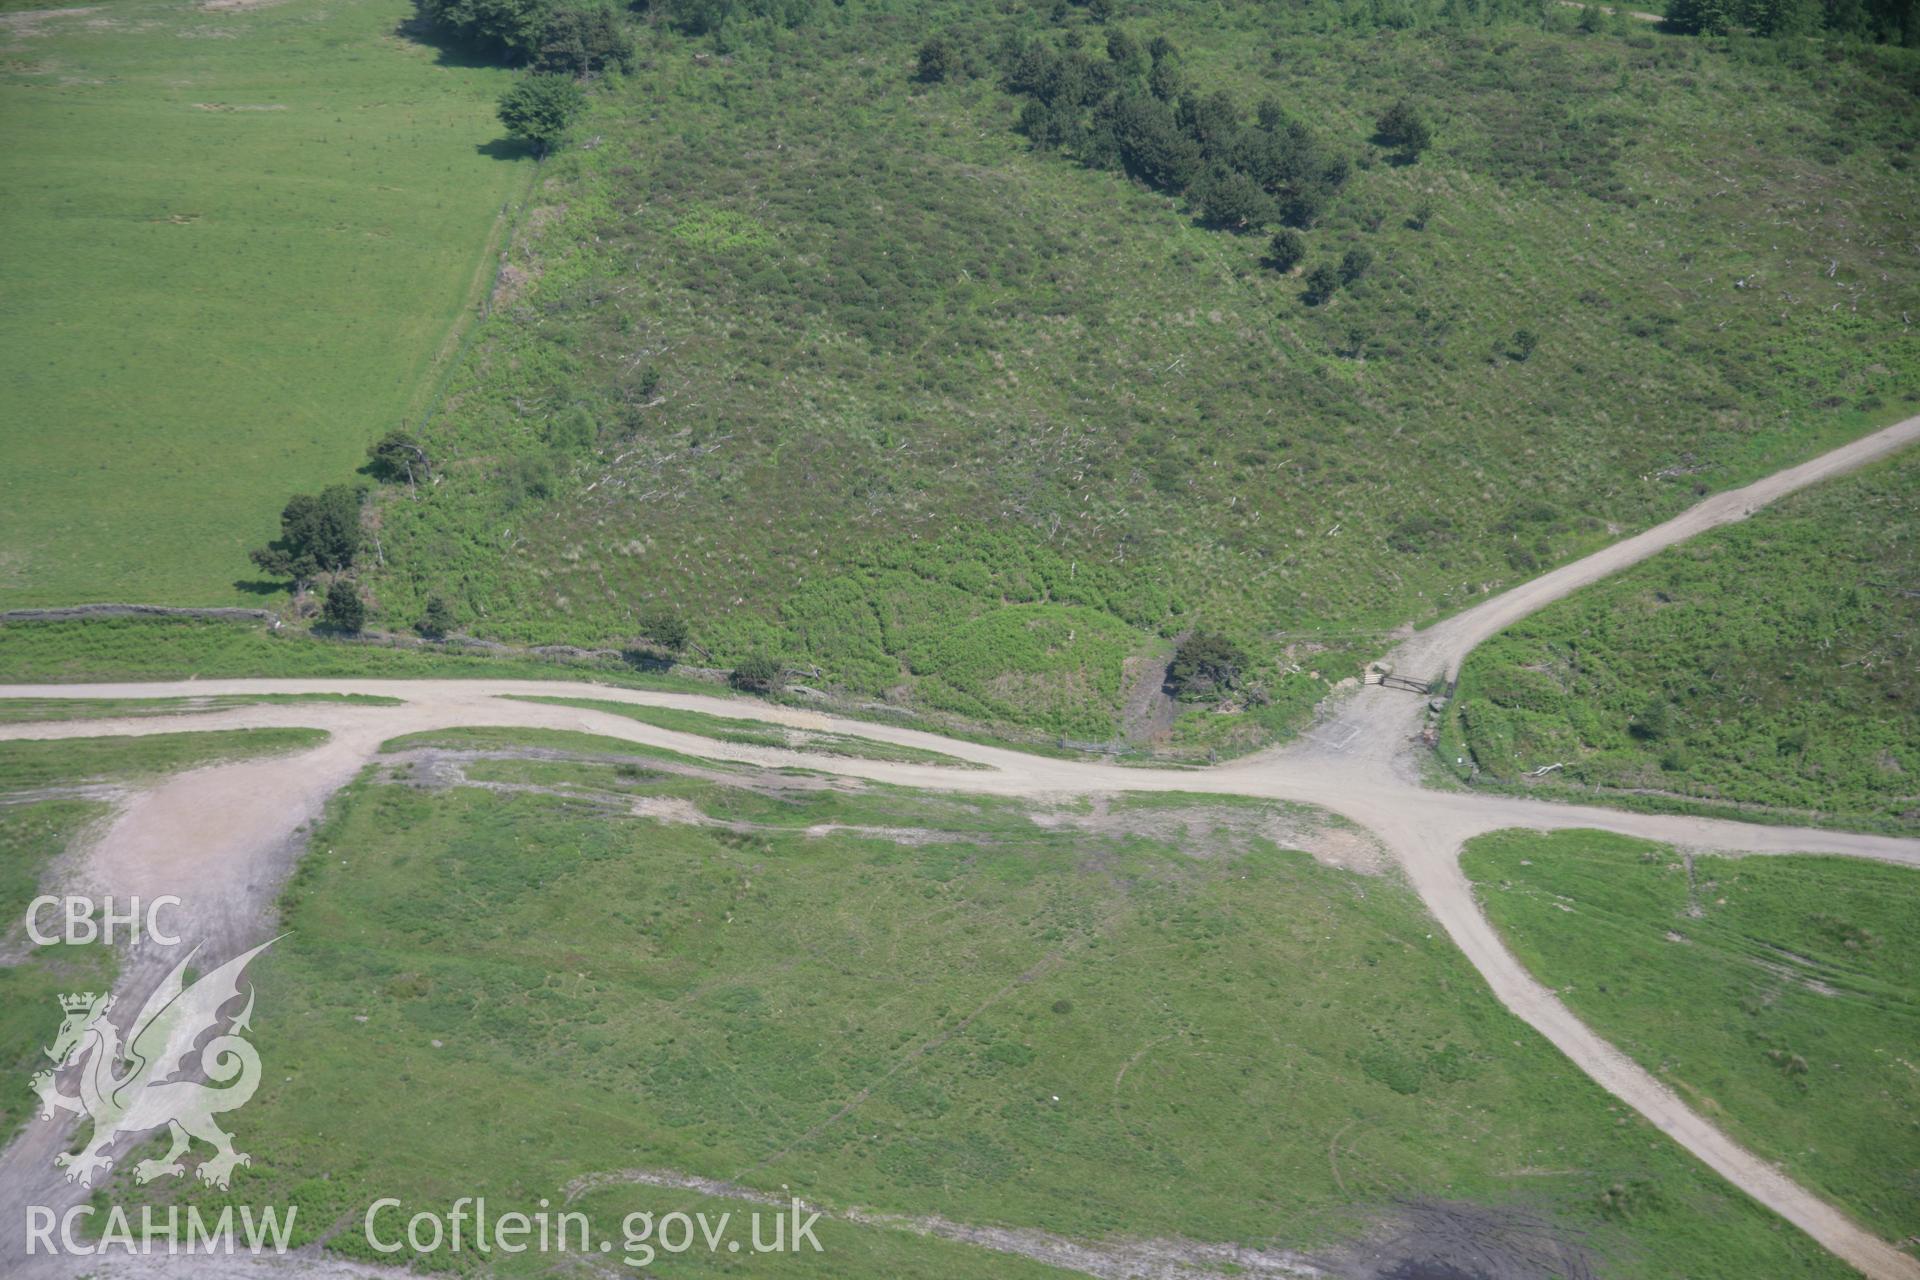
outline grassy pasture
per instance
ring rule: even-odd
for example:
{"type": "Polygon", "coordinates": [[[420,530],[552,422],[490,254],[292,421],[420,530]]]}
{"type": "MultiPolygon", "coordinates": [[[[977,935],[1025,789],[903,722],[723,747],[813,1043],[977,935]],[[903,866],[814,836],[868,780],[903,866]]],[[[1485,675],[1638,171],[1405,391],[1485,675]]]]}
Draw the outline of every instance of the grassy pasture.
{"type": "Polygon", "coordinates": [[[970,763],[943,753],[878,741],[860,736],[808,730],[791,730],[762,722],[659,707],[648,707],[590,699],[542,697],[525,697],[517,700],[576,707],[619,715],[660,727],[742,745],[802,749],[816,753],[866,759],[973,767],[970,763]]]}
{"type": "MultiPolygon", "coordinates": [[[[1254,803],[1169,801],[1063,812],[1045,827],[1014,801],[824,787],[803,775],[738,775],[754,789],[720,785],[655,752],[623,762],[494,759],[469,765],[489,786],[569,787],[569,797],[460,788],[436,793],[370,777],[341,795],[282,903],[288,936],[259,966],[258,1044],[271,1067],[238,1132],[255,1162],[234,1181],[235,1200],[299,1203],[305,1239],[381,1194],[425,1205],[483,1193],[495,1207],[527,1206],[589,1172],[654,1167],[796,1192],[826,1203],[1103,1238],[1156,1236],[1328,1246],[1409,1197],[1517,1205],[1545,1216],[1622,1276],[1838,1276],[1839,1269],[1618,1108],[1492,1000],[1398,882],[1339,872],[1277,847],[1260,832],[1309,815],[1254,803]],[[644,796],[725,826],[608,817],[644,796]],[[805,833],[823,824],[885,827],[890,836],[805,833]]],[[[822,1232],[837,1275],[971,1274],[914,1258],[877,1259],[844,1222],[822,1232]]],[[[595,1205],[667,1208],[677,1197],[635,1186],[598,1192],[595,1205]]],[[[222,1198],[192,1184],[125,1194],[222,1198]]],[[[328,1247],[366,1255],[356,1228],[328,1247]]],[[[515,734],[449,739],[499,749],[515,734]]],[[[680,1275],[728,1269],[687,1259],[680,1275]]]]}
{"type": "MultiPolygon", "coordinates": [[[[480,678],[562,680],[719,695],[723,686],[673,672],[638,669],[620,661],[565,662],[525,652],[493,652],[486,649],[345,642],[319,636],[297,627],[270,628],[251,622],[162,618],[115,618],[78,621],[41,621],[0,625],[0,682],[65,683],[129,678],[266,677],[480,678]]],[[[1001,727],[985,730],[955,716],[914,719],[914,724],[971,741],[1072,758],[1081,755],[1032,730],[1001,727]]],[[[851,703],[834,706],[841,715],[869,715],[897,725],[902,719],[851,703]]]]}
{"type": "Polygon", "coordinates": [[[199,697],[68,699],[60,698],[0,698],[0,724],[211,713],[250,705],[316,703],[351,706],[399,706],[400,699],[374,695],[344,694],[266,694],[199,697]]]}
{"type": "Polygon", "coordinates": [[[0,1092],[0,1141],[9,1140],[20,1123],[36,1113],[37,1102],[25,1086],[33,1073],[48,1064],[41,1051],[60,1025],[57,997],[68,992],[106,989],[113,981],[115,966],[111,950],[96,943],[32,947],[22,923],[28,905],[37,894],[45,868],[87,824],[106,816],[108,806],[95,801],[65,798],[22,803],[0,803],[0,908],[4,908],[10,944],[16,938],[23,951],[13,963],[0,963],[0,1066],[18,1086],[0,1092]]]}
{"type": "Polygon", "coordinates": [[[0,788],[12,790],[128,776],[143,776],[179,770],[213,760],[273,753],[317,745],[328,738],[324,730],[303,728],[264,728],[154,734],[141,736],[49,739],[17,739],[0,741],[0,788]]]}
{"type": "Polygon", "coordinates": [[[275,630],[261,624],[191,619],[120,618],[0,624],[0,679],[25,683],[70,683],[122,678],[175,679],[218,676],[296,677],[357,676],[402,678],[463,676],[593,681],[714,693],[716,685],[666,672],[641,672],[621,663],[568,663],[524,653],[493,653],[484,649],[347,642],[322,638],[294,626],[275,630]]]}
{"type": "Polygon", "coordinates": [[[1794,497],[1752,518],[1676,548],[1541,611],[1476,650],[1464,666],[1443,761],[1468,757],[1482,782],[1559,797],[1911,830],[1920,827],[1920,464],[1920,450],[1794,497]],[[1557,761],[1566,767],[1535,780],[1522,775],[1557,761]]]}
{"type": "MultiPolygon", "coordinates": [[[[1549,23],[1380,30],[1316,9],[1152,4],[1117,11],[1135,39],[1171,35],[1191,83],[1252,103],[1270,93],[1356,161],[1350,186],[1309,239],[1309,265],[1367,247],[1375,266],[1325,308],[1305,307],[1298,282],[1260,265],[1265,240],[1199,227],[1179,203],[1029,146],[1011,127],[1018,104],[989,79],[925,86],[909,78],[914,45],[936,30],[983,50],[1008,32],[1064,40],[1045,12],[955,3],[905,9],[855,3],[723,60],[660,26],[647,39],[644,66],[582,128],[597,144],[559,157],[512,257],[525,287],[482,331],[427,434],[452,467],[430,498],[386,505],[387,569],[373,576],[380,607],[407,618],[438,590],[501,637],[605,643],[630,633],[636,604],[677,604],[721,663],[760,649],[812,663],[850,689],[1091,739],[1111,731],[1124,696],[1118,665],[1198,621],[1246,640],[1273,704],[1245,717],[1183,716],[1176,740],[1224,747],[1283,728],[1320,692],[1400,623],[1429,620],[1734,484],[1910,411],[1920,360],[1902,317],[1920,297],[1920,265],[1897,249],[1913,194],[1912,52],[1675,39],[1647,30],[1582,36],[1549,23]],[[1429,106],[1439,142],[1417,165],[1396,166],[1366,142],[1374,116],[1399,92],[1429,106]],[[1542,339],[1524,360],[1512,340],[1522,326],[1542,339]]],[[[1070,6],[1063,24],[1099,50],[1105,31],[1070,6]]]]}
{"type": "Polygon", "coordinates": [[[500,136],[491,111],[507,72],[442,62],[435,50],[396,36],[405,0],[290,0],[258,6],[127,0],[109,6],[0,16],[0,109],[8,134],[0,153],[0,229],[10,264],[0,303],[0,348],[9,354],[0,407],[0,606],[98,601],[216,604],[252,599],[237,583],[257,577],[244,553],[276,533],[278,511],[292,491],[347,478],[372,437],[424,408],[444,346],[491,279],[485,244],[504,208],[526,183],[529,161],[482,150],[500,136]]]}
{"type": "Polygon", "coordinates": [[[1517,955],[1601,1034],[1655,1073],[1708,1117],[1891,1240],[1911,1239],[1920,1226],[1920,1003],[1920,878],[1913,870],[1831,857],[1690,858],[1669,847],[1595,832],[1503,833],[1471,843],[1463,862],[1486,908],[1517,955]]]}

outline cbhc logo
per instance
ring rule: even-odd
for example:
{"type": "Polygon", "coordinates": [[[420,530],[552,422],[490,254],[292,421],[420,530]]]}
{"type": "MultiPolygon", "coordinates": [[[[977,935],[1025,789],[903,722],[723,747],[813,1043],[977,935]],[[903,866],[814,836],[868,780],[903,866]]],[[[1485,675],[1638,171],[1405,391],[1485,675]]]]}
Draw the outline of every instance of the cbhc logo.
{"type": "Polygon", "coordinates": [[[170,895],[153,898],[142,911],[139,897],[128,898],[125,910],[115,911],[115,898],[108,896],[98,903],[87,897],[58,897],[49,895],[35,898],[29,906],[26,921],[27,933],[35,944],[44,946],[62,942],[83,944],[98,941],[112,946],[117,929],[122,929],[129,945],[139,944],[143,928],[147,939],[164,946],[176,945],[180,938],[162,931],[159,914],[163,908],[180,906],[181,899],[170,895]],[[48,908],[60,908],[55,924],[61,932],[51,934],[42,932],[41,921],[48,908]]]}

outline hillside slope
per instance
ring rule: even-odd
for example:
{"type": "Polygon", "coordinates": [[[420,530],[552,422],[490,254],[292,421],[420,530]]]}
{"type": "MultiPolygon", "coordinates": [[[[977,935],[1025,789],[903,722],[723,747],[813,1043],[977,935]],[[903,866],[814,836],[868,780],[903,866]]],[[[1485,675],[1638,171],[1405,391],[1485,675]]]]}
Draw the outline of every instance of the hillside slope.
{"type": "Polygon", "coordinates": [[[443,469],[431,493],[390,493],[380,512],[386,568],[369,579],[386,617],[403,624],[439,591],[478,633],[601,644],[633,636],[638,607],[676,607],[717,663],[769,651],[819,683],[1087,738],[1111,733],[1127,690],[1122,661],[1151,674],[1170,637],[1197,625],[1231,633],[1257,657],[1247,715],[1187,714],[1174,733],[1190,745],[1242,745],[1294,718],[1391,627],[1432,617],[1896,414],[1915,391],[1920,355],[1904,317],[1920,309],[1920,260],[1907,250],[1916,58],[1904,51],[1548,31],[1535,21],[1352,30],[1299,10],[1152,8],[1012,15],[957,4],[906,15],[824,7],[798,28],[715,46],[656,24],[640,71],[601,100],[574,150],[550,163],[491,323],[426,436],[443,469]],[[1097,55],[1116,26],[1139,45],[1168,35],[1188,86],[1227,93],[1244,122],[1267,97],[1351,171],[1306,240],[1306,270],[1362,249],[1371,263],[1321,306],[1263,260],[1267,238],[1209,227],[1186,202],[1030,143],[1014,128],[1023,103],[992,74],[917,81],[913,51],[938,32],[984,73],[1009,38],[1097,55]],[[1401,93],[1420,103],[1436,142],[1411,165],[1370,140],[1376,116],[1401,93]]]}
{"type": "Polygon", "coordinates": [[[1920,456],[1911,453],[1791,498],[1743,523],[1707,535],[1548,608],[1474,652],[1462,671],[1454,728],[1478,781],[1569,797],[1720,811],[1734,805],[1805,821],[1810,815],[1855,826],[1914,826],[1920,818],[1920,511],[1920,456]],[[1527,775],[1552,763],[1562,766],[1536,778],[1527,775]]]}

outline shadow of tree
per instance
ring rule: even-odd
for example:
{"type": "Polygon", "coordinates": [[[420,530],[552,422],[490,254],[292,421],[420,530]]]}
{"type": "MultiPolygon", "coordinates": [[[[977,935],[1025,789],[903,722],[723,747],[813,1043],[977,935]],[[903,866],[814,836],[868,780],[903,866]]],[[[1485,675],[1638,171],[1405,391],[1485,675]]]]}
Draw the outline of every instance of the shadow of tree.
{"type": "Polygon", "coordinates": [[[232,582],[234,589],[243,593],[256,596],[268,596],[278,594],[291,594],[291,582],[279,579],[260,579],[250,580],[242,579],[232,582]]]}
{"type": "Polygon", "coordinates": [[[499,58],[448,35],[419,13],[415,12],[396,24],[394,31],[397,36],[435,51],[435,63],[443,67],[468,69],[496,67],[504,65],[499,58]]]}
{"type": "Polygon", "coordinates": [[[509,137],[503,137],[475,146],[476,153],[493,159],[510,161],[533,157],[535,153],[530,143],[509,137]]]}

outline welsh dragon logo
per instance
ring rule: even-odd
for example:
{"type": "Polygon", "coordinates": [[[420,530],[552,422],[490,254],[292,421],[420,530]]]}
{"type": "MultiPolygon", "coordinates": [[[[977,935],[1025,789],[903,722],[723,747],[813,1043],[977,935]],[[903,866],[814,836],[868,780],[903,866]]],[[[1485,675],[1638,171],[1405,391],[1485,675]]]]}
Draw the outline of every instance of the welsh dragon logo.
{"type": "Polygon", "coordinates": [[[258,1052],[239,1034],[249,1029],[255,995],[248,984],[244,1009],[194,1053],[204,1034],[218,1031],[223,1007],[240,996],[240,977],[249,962],[272,941],[239,956],[186,986],[183,977],[198,948],[189,953],[144,1002],[125,1045],[108,1015],[114,1004],[112,995],[87,993],[59,997],[65,1019],[53,1043],[43,1051],[57,1065],[32,1077],[45,1120],[59,1111],[79,1112],[93,1121],[92,1136],[82,1151],[55,1156],[68,1181],[91,1187],[96,1171],[114,1164],[104,1153],[117,1137],[137,1135],[166,1125],[172,1145],[163,1158],[143,1160],[134,1169],[138,1183],[185,1173],[180,1159],[196,1138],[216,1148],[197,1168],[199,1179],[225,1190],[236,1166],[251,1163],[213,1119],[248,1102],[262,1077],[258,1052]],[[56,1072],[78,1066],[78,1094],[63,1093],[56,1081],[56,1072]],[[179,1078],[196,1060],[201,1074],[215,1084],[179,1078]]]}

